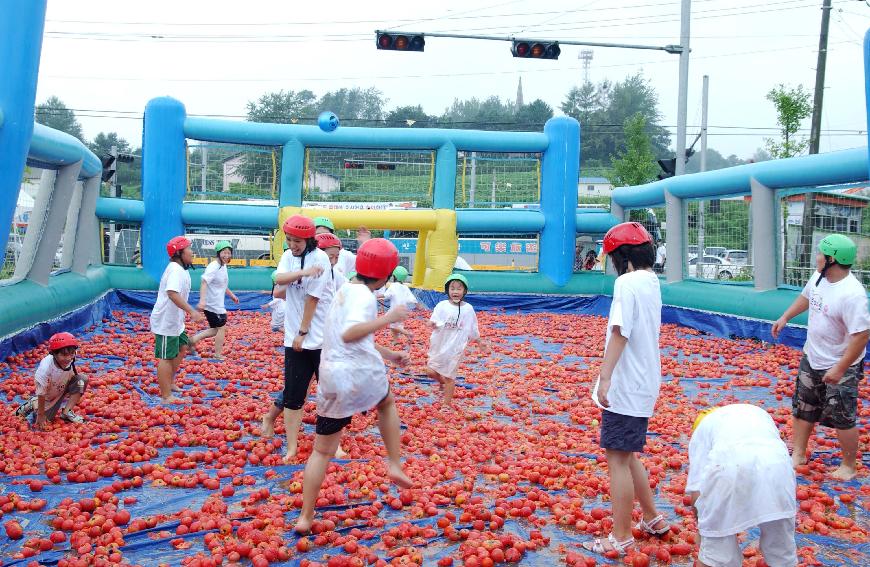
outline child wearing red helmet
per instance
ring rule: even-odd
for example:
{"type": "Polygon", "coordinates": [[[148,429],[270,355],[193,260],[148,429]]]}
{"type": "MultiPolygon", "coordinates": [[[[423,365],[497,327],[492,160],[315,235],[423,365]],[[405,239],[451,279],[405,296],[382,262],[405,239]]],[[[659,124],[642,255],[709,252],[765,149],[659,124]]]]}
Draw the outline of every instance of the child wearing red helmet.
{"type": "Polygon", "coordinates": [[[185,331],[185,313],[189,314],[194,323],[203,320],[204,316],[187,303],[192,282],[188,270],[192,264],[193,254],[190,241],[182,235],[171,239],[167,245],[167,251],[170,261],[161,277],[157,298],[150,316],[150,328],[155,337],[155,356],[158,360],[157,367],[157,379],[162,401],[167,404],[182,403],[183,399],[178,397],[173,393],[182,391],[175,383],[175,376],[183,359],[194,344],[185,331]]]}
{"type": "Polygon", "coordinates": [[[306,465],[303,481],[303,505],[294,530],[300,533],[308,533],[314,518],[315,504],[329,464],[340,444],[343,428],[350,424],[353,415],[378,408],[379,428],[388,454],[388,472],[390,479],[400,487],[408,488],[413,484],[402,469],[400,420],[386,374],[385,359],[404,365],[408,359],[408,353],[393,351],[375,343],[374,334],[390,324],[404,320],[409,312],[401,303],[380,317],[374,291],[384,285],[398,264],[398,250],[386,239],[377,238],[365,242],[358,251],[356,259],[357,284],[343,286],[335,297],[327,318],[317,396],[317,412],[314,447],[306,465]]]}
{"type": "Polygon", "coordinates": [[[604,357],[592,395],[593,400],[602,410],[600,446],[605,449],[609,472],[613,519],[612,532],[606,537],[583,543],[585,549],[602,554],[614,551],[623,556],[634,543],[631,526],[634,499],[639,500],[643,515],[636,527],[642,533],[659,536],[669,530],[668,522],[656,510],[646,470],[634,454],[644,449],[648,423],[658,396],[661,379],[659,336],[662,303],[658,277],[652,269],[656,257],[653,239],[641,224],[629,221],[611,228],[604,238],[603,251],[610,259],[618,275],[615,282],[607,329],[604,357]]]}
{"type": "Polygon", "coordinates": [[[16,408],[15,415],[25,418],[35,413],[35,427],[43,430],[47,422],[53,421],[61,407],[60,418],[71,423],[83,423],[83,418],[72,411],[87,388],[87,379],[76,371],[74,363],[79,342],[73,335],[67,332],[54,334],[48,341],[49,354],[38,365],[35,375],[35,395],[16,408]]]}
{"type": "Polygon", "coordinates": [[[331,268],[327,254],[318,248],[314,223],[310,218],[302,215],[291,215],[282,226],[289,247],[281,257],[274,280],[275,285],[287,285],[284,321],[284,389],[262,421],[262,434],[267,437],[273,435],[275,419],[283,413],[287,443],[285,461],[291,460],[297,453],[298,435],[302,420],[302,413],[311,380],[319,371],[325,314],[334,293],[330,276],[331,268]]]}

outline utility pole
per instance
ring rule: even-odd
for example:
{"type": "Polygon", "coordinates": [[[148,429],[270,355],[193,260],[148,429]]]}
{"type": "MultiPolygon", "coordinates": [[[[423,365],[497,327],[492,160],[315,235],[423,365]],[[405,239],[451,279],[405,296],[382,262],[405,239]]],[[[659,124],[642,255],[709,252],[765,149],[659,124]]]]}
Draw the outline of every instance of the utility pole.
{"type": "MultiPolygon", "coordinates": [[[[702,89],[702,104],[701,125],[700,172],[706,171],[707,133],[708,97],[709,77],[704,74],[702,89]]],[[[698,240],[697,244],[698,248],[698,258],[697,262],[703,261],[705,242],[705,215],[706,204],[703,199],[698,202],[698,240]]]]}
{"type": "MultiPolygon", "coordinates": [[[[113,265],[116,260],[116,226],[113,219],[109,224],[109,239],[108,262],[113,265]]],[[[117,173],[115,169],[108,181],[110,189],[110,196],[115,198],[119,197],[119,193],[117,189],[117,173]]],[[[117,167],[119,151],[117,146],[113,145],[110,150],[110,154],[112,157],[112,166],[117,167]]]]}
{"type": "MultiPolygon", "coordinates": [[[[809,154],[817,154],[819,150],[821,118],[822,113],[828,36],[831,7],[831,0],[823,0],[822,8],[822,16],[816,72],[815,87],[809,147],[809,154]]],[[[814,225],[814,196],[812,192],[806,192],[804,196],[804,205],[800,231],[799,268],[807,268],[812,274],[812,257],[814,225]]],[[[808,278],[798,276],[797,280],[802,281],[808,278]]]]}

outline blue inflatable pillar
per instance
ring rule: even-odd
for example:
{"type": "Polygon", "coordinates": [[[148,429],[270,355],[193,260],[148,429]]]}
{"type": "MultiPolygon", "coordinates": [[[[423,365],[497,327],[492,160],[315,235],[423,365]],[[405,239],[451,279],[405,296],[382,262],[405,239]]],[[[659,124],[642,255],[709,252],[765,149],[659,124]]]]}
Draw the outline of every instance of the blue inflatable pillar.
{"type": "Polygon", "coordinates": [[[3,63],[3,78],[0,82],[0,250],[5,250],[17,202],[34,124],[34,106],[47,0],[0,0],[0,59],[3,63]]]}
{"type": "Polygon", "coordinates": [[[576,229],[577,191],[579,176],[580,127],[578,121],[569,117],[557,117],[546,121],[544,132],[548,139],[548,145],[543,154],[542,163],[541,208],[545,218],[545,224],[540,236],[539,271],[549,278],[555,285],[562,286],[566,284],[572,275],[575,250],[576,229]]]}
{"type": "Polygon", "coordinates": [[[307,175],[305,159],[306,147],[299,141],[294,139],[285,143],[283,147],[281,165],[281,177],[279,187],[279,207],[293,206],[301,207],[303,199],[304,175],[307,175]]]}
{"type": "Polygon", "coordinates": [[[433,208],[438,209],[455,209],[456,173],[457,175],[457,151],[455,145],[451,142],[446,142],[437,149],[435,168],[435,174],[433,202],[433,208]]]}
{"type": "MultiPolygon", "coordinates": [[[[865,87],[865,95],[866,103],[865,110],[867,114],[867,124],[870,124],[870,29],[865,33],[864,44],[863,42],[864,52],[865,87]]],[[[870,152],[870,129],[867,133],[868,141],[868,152],[870,152]]],[[[868,155],[868,164],[870,164],[870,155],[868,155]]],[[[868,171],[868,175],[870,175],[870,171],[868,171]]]]}
{"type": "Polygon", "coordinates": [[[184,131],[185,107],[181,102],[169,97],[163,97],[150,100],[145,110],[143,139],[142,194],[145,211],[142,226],[141,248],[143,268],[155,281],[159,281],[168,261],[165,244],[173,237],[185,234],[181,213],[183,200],[186,193],[186,148],[184,131]]]}

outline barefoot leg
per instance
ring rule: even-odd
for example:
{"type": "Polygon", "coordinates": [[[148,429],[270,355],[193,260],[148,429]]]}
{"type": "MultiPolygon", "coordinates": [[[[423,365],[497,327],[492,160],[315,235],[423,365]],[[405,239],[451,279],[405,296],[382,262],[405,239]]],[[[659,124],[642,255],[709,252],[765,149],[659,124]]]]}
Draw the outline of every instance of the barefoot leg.
{"type": "Polygon", "coordinates": [[[401,436],[400,421],[392,392],[391,391],[378,407],[378,426],[388,454],[388,467],[390,480],[402,488],[410,488],[413,484],[404,471],[401,464],[401,436]]]}
{"type": "Polygon", "coordinates": [[[330,461],[340,445],[342,431],[327,436],[315,435],[314,448],[306,464],[303,479],[303,504],[295,528],[296,533],[305,534],[309,532],[314,518],[316,502],[330,461]]]}

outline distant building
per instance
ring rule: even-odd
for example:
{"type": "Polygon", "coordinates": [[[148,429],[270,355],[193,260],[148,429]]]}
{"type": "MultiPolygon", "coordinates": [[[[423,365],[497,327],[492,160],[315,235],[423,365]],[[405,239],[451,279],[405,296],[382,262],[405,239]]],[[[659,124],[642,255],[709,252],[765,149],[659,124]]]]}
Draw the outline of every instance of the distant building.
{"type": "MultiPolygon", "coordinates": [[[[813,201],[814,208],[813,212],[814,228],[819,230],[855,234],[862,234],[862,214],[869,201],[866,197],[861,196],[861,191],[865,188],[854,188],[838,194],[822,193],[815,194],[813,201]]],[[[802,224],[805,202],[805,195],[800,194],[787,197],[787,226],[798,226],[802,224]]]]}
{"type": "Polygon", "coordinates": [[[610,197],[613,191],[613,185],[607,178],[601,177],[580,177],[578,181],[578,198],[581,199],[585,197],[610,197]]]}
{"type": "MultiPolygon", "coordinates": [[[[229,192],[233,185],[243,185],[247,182],[242,174],[245,157],[244,153],[225,159],[222,163],[223,169],[222,192],[229,192]]],[[[310,169],[307,176],[306,185],[307,190],[315,193],[324,194],[340,190],[340,180],[339,178],[321,171],[310,169]]],[[[258,186],[264,181],[260,179],[256,179],[252,182],[258,186]]]]}

